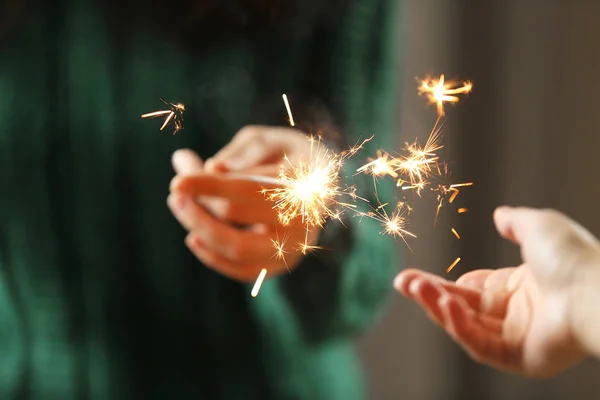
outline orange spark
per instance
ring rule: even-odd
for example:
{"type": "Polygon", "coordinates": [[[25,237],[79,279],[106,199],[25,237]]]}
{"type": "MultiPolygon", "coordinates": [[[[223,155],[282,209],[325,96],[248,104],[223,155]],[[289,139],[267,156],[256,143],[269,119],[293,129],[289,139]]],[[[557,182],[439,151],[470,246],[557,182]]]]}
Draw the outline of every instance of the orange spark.
{"type": "Polygon", "coordinates": [[[454,261],[447,269],[447,273],[451,272],[454,267],[460,262],[461,258],[459,257],[457,257],[454,261]]]}

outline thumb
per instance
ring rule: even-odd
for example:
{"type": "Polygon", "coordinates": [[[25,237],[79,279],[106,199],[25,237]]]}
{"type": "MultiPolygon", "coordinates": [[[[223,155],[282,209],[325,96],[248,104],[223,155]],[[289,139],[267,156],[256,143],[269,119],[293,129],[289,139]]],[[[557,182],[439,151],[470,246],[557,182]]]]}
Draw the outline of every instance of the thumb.
{"type": "Polygon", "coordinates": [[[588,231],[580,225],[560,212],[552,210],[545,210],[521,207],[516,208],[506,207],[499,207],[494,214],[494,221],[497,229],[501,236],[519,245],[521,249],[523,261],[529,264],[532,269],[544,268],[546,273],[555,268],[574,266],[582,262],[591,252],[598,253],[598,243],[596,238],[588,231]]]}
{"type": "Polygon", "coordinates": [[[247,126],[237,133],[233,140],[222,149],[213,157],[207,161],[207,168],[217,170],[241,171],[264,164],[272,163],[280,161],[287,152],[296,151],[304,145],[308,138],[298,131],[288,128],[283,128],[264,126],[247,126]]]}
{"type": "Polygon", "coordinates": [[[178,174],[188,175],[197,173],[202,171],[203,167],[203,163],[201,158],[193,151],[188,149],[182,149],[175,152],[172,157],[172,164],[175,171],[178,174]]]}

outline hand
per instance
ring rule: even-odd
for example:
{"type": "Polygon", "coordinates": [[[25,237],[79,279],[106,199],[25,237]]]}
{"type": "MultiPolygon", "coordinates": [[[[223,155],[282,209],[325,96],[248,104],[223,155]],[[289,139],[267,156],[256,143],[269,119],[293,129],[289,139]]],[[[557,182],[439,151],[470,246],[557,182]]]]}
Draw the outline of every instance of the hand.
{"type": "MultiPolygon", "coordinates": [[[[202,167],[198,156],[194,170],[181,168],[184,157],[179,153],[174,154],[174,166],[178,173],[171,183],[171,192],[168,203],[175,216],[189,232],[186,243],[190,249],[205,265],[226,276],[244,282],[253,282],[262,268],[266,268],[270,277],[297,266],[302,258],[302,253],[297,250],[297,245],[305,242],[307,228],[298,220],[284,227],[280,225],[272,203],[260,192],[266,185],[231,177],[228,172],[276,176],[285,155],[293,163],[310,153],[310,143],[304,135],[292,129],[263,127],[247,127],[238,133],[232,141],[202,167]],[[285,259],[277,258],[273,240],[286,240],[285,259]]],[[[308,236],[308,245],[314,245],[318,239],[318,231],[312,230],[308,236]]]]}
{"type": "MultiPolygon", "coordinates": [[[[578,292],[589,283],[589,271],[598,270],[600,263],[599,242],[586,230],[560,213],[554,211],[503,207],[496,210],[494,217],[497,229],[501,236],[521,246],[523,264],[517,267],[494,270],[478,270],[465,274],[455,284],[436,276],[415,270],[407,270],[398,275],[395,284],[397,289],[420,304],[432,320],[438,324],[475,360],[497,368],[533,377],[549,377],[561,372],[582,359],[586,353],[578,336],[578,323],[573,317],[581,313],[576,309],[582,305],[578,292]]],[[[593,293],[597,293],[600,287],[596,286],[593,293]]],[[[595,308],[599,304],[596,296],[595,308]]]]}

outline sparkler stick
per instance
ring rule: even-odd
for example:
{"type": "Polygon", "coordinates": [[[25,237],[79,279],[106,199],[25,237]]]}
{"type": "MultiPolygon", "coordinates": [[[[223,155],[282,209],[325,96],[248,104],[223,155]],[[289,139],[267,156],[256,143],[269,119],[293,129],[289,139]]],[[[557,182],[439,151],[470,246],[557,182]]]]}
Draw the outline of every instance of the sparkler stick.
{"type": "Polygon", "coordinates": [[[253,182],[276,186],[288,187],[291,184],[278,178],[258,175],[245,174],[231,173],[228,176],[235,179],[245,180],[253,182]]]}

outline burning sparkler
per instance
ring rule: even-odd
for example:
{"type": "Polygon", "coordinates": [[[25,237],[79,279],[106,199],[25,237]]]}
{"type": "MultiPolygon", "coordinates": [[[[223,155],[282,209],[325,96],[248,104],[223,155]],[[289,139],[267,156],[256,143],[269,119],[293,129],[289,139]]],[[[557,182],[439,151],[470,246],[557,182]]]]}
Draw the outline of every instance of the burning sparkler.
{"type": "MultiPolygon", "coordinates": [[[[300,219],[307,228],[307,237],[310,227],[322,227],[327,219],[340,219],[343,209],[355,209],[356,205],[348,201],[354,201],[358,198],[355,187],[342,188],[340,184],[340,171],[346,159],[359,151],[370,138],[355,146],[345,153],[337,154],[322,146],[320,138],[309,137],[311,148],[309,158],[292,164],[286,156],[277,180],[282,183],[281,187],[262,190],[275,204],[274,208],[277,212],[280,223],[285,226],[290,224],[294,219],[300,219]]],[[[309,244],[305,240],[304,247],[309,244]]]]}
{"type": "Polygon", "coordinates": [[[167,105],[170,106],[170,110],[165,110],[148,113],[141,116],[141,118],[153,118],[166,115],[166,119],[160,129],[161,131],[172,121],[174,126],[174,130],[173,135],[177,134],[177,133],[183,129],[183,114],[185,110],[185,105],[181,103],[170,103],[166,101],[161,98],[160,100],[167,105]]]}
{"type": "MultiPolygon", "coordinates": [[[[381,204],[377,196],[376,178],[390,176],[403,191],[410,191],[420,196],[425,187],[438,194],[436,218],[447,196],[449,196],[448,203],[452,203],[459,192],[459,187],[471,186],[472,182],[456,184],[434,184],[434,175],[442,175],[448,166],[440,161],[438,151],[443,148],[441,141],[441,120],[445,114],[444,107],[445,102],[455,103],[459,101],[458,95],[469,93],[472,89],[471,82],[464,82],[462,87],[442,76],[437,80],[430,78],[421,81],[418,93],[426,95],[431,104],[437,104],[438,118],[424,146],[420,146],[417,142],[407,143],[402,154],[392,155],[382,150],[377,151],[376,158],[369,158],[366,164],[357,169],[357,173],[367,173],[372,175],[375,183],[375,192],[379,205],[370,212],[359,211],[356,200],[369,201],[358,196],[355,186],[343,188],[340,182],[340,173],[346,160],[356,154],[372,137],[339,154],[334,153],[321,144],[321,137],[310,136],[310,153],[308,159],[292,162],[286,157],[277,178],[258,176],[248,176],[237,174],[239,178],[243,178],[277,187],[262,191],[268,199],[273,201],[281,225],[287,226],[297,219],[306,227],[305,239],[298,247],[303,254],[317,248],[309,243],[309,234],[312,228],[321,228],[327,220],[340,220],[343,212],[349,210],[357,216],[371,218],[381,223],[383,234],[399,237],[408,245],[406,237],[417,237],[407,230],[407,216],[412,207],[405,201],[399,202],[390,215],[384,209],[389,203],[381,204]]],[[[151,118],[166,115],[161,131],[172,121],[175,128],[174,134],[181,130],[185,107],[182,103],[173,104],[161,99],[171,109],[144,114],[141,118],[151,118]]],[[[285,258],[285,241],[272,239],[276,259],[287,265],[285,258]]],[[[252,297],[257,296],[268,271],[263,267],[251,292],[252,297]]],[[[291,127],[296,126],[287,96],[283,93],[282,97],[291,127]]],[[[448,268],[449,273],[460,260],[459,256],[448,268]]],[[[451,232],[460,240],[458,232],[452,227],[451,232]]],[[[467,208],[459,208],[458,213],[465,213],[467,208]]]]}

